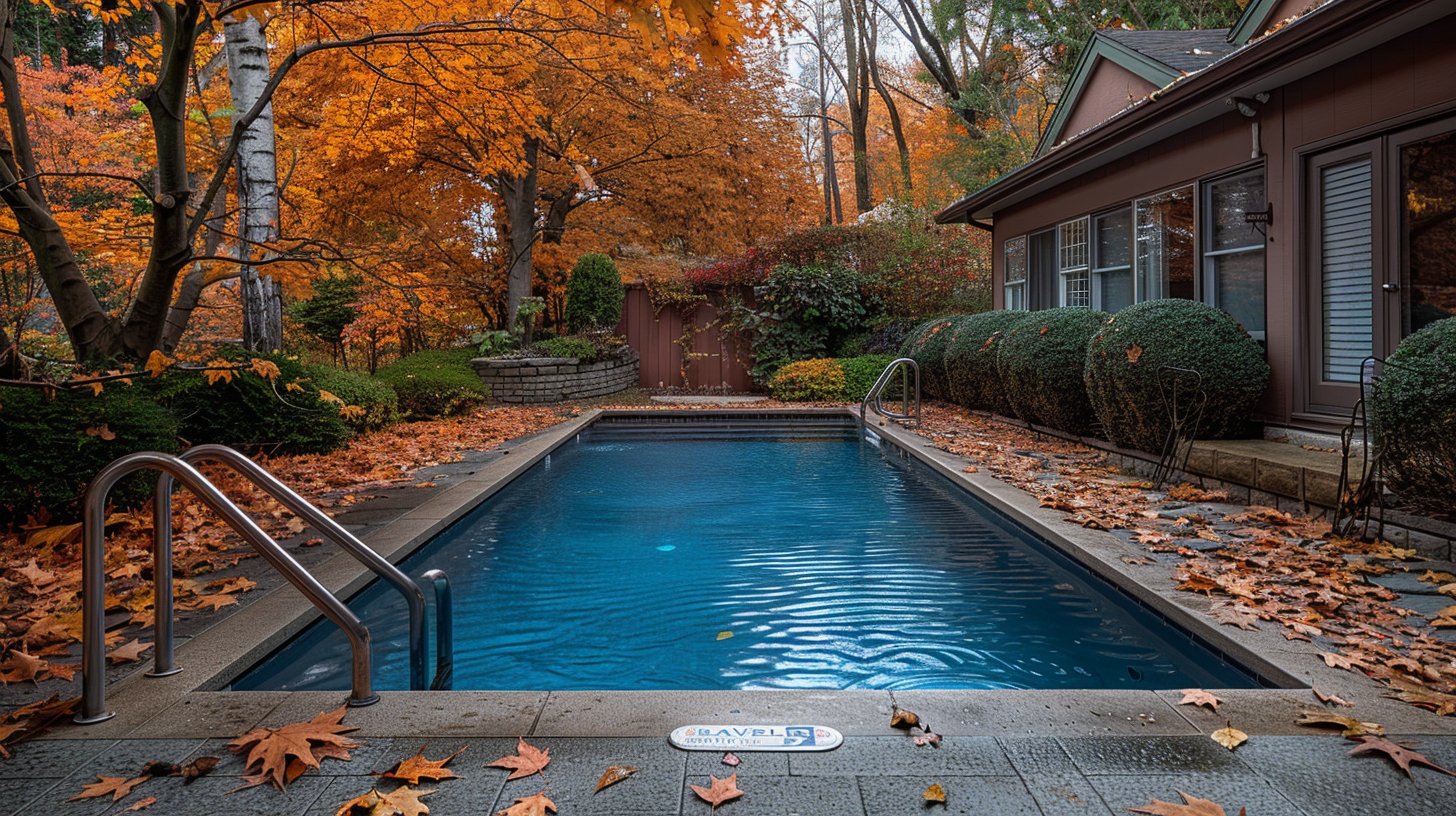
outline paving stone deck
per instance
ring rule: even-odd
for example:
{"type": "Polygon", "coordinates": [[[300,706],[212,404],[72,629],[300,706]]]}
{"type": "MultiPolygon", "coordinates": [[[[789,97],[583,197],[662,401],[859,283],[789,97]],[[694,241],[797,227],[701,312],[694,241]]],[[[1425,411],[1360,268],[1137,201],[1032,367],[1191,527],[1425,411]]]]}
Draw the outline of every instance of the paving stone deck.
{"type": "MultiPolygon", "coordinates": [[[[1456,811],[1456,778],[1418,767],[1412,781],[1382,757],[1345,757],[1350,743],[1337,737],[1255,737],[1232,753],[1202,736],[1124,737],[947,737],[939,748],[915,747],[908,736],[848,737],[840,749],[822,754],[745,753],[736,772],[744,797],[717,808],[724,816],[886,816],[921,813],[994,816],[1122,813],[1154,799],[1176,802],[1179,789],[1219,802],[1231,816],[1244,806],[1251,816],[1447,816],[1456,811]],[[948,792],[945,806],[924,806],[920,793],[938,783],[948,792]]],[[[121,813],[143,797],[157,797],[149,812],[169,815],[254,814],[329,816],[344,802],[378,785],[386,790],[393,786],[367,775],[386,770],[421,747],[415,739],[368,738],[349,763],[329,760],[280,792],[266,786],[233,793],[244,771],[241,761],[216,740],[45,741],[22,745],[11,762],[0,764],[0,813],[74,816],[121,813]],[[187,786],[174,777],[148,781],[124,800],[66,801],[98,774],[132,777],[147,760],[179,761],[206,753],[224,758],[213,774],[187,786]]],[[[485,766],[490,760],[515,752],[510,738],[431,740],[428,752],[434,758],[467,746],[451,766],[462,778],[421,785],[437,792],[424,799],[433,814],[492,814],[544,788],[563,816],[688,816],[713,812],[688,787],[734,772],[715,753],[679,751],[662,738],[592,738],[544,737],[531,740],[553,756],[544,776],[506,782],[507,771],[485,766]],[[593,794],[596,780],[609,765],[636,765],[639,773],[614,787],[593,794]]],[[[1423,737],[1417,747],[1435,762],[1456,767],[1456,737],[1423,737]]]]}

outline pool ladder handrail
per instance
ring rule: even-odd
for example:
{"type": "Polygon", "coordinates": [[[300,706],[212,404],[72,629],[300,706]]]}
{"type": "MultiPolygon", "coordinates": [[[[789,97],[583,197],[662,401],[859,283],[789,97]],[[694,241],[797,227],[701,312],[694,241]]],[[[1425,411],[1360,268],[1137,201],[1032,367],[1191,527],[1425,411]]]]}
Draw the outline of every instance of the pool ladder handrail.
{"type": "Polygon", "coordinates": [[[421,575],[422,580],[429,581],[433,587],[436,604],[436,632],[437,638],[435,672],[429,690],[447,690],[451,688],[453,680],[454,657],[453,642],[453,606],[452,593],[447,575],[444,571],[437,569],[429,569],[421,575]]]}
{"type": "MultiPolygon", "coordinates": [[[[183,484],[220,517],[329,619],[342,629],[350,642],[352,660],[350,706],[364,706],[379,701],[372,689],[369,631],[359,618],[195,467],[181,458],[161,452],[144,451],[123,456],[102,469],[91,482],[84,496],[82,554],[82,626],[81,709],[73,718],[77,724],[93,724],[108,720],[115,715],[105,708],[105,500],[118,480],[140,470],[157,469],[183,484]]],[[[170,597],[171,575],[154,570],[157,598],[170,597]]],[[[158,535],[154,555],[161,550],[162,536],[158,535]]],[[[166,550],[170,564],[170,538],[166,550]]],[[[170,616],[167,625],[170,637],[170,616]]]]}
{"type": "Polygon", "coordinates": [[[919,367],[916,361],[907,357],[900,357],[889,363],[862,400],[860,411],[861,423],[868,423],[869,409],[886,418],[896,421],[912,421],[918,426],[921,421],[921,387],[919,367]],[[882,393],[895,373],[902,367],[907,368],[913,375],[914,387],[913,414],[911,410],[911,378],[908,374],[902,377],[902,404],[900,413],[885,408],[882,403],[882,393]]]}
{"type": "MultiPolygon", "coordinates": [[[[410,654],[410,688],[416,690],[426,689],[427,645],[425,623],[425,597],[419,585],[328,515],[294,491],[253,460],[235,449],[217,444],[195,445],[178,456],[187,463],[206,462],[224,465],[253,484],[398,591],[403,597],[408,609],[408,638],[410,654]]],[[[154,497],[154,573],[156,584],[155,653],[154,668],[147,676],[165,676],[181,671],[174,664],[172,594],[171,497],[174,478],[164,470],[158,480],[154,497]]]]}

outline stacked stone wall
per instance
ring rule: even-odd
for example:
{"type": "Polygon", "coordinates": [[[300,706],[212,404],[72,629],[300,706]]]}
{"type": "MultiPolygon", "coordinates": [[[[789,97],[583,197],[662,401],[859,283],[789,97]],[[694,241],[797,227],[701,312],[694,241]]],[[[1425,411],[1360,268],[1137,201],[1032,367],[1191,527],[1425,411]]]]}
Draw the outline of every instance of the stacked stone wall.
{"type": "Polygon", "coordinates": [[[639,374],[639,357],[631,348],[624,348],[620,354],[609,359],[586,364],[574,358],[477,358],[471,362],[478,375],[490,387],[492,401],[511,404],[529,404],[559,402],[608,395],[636,385],[639,374]]]}

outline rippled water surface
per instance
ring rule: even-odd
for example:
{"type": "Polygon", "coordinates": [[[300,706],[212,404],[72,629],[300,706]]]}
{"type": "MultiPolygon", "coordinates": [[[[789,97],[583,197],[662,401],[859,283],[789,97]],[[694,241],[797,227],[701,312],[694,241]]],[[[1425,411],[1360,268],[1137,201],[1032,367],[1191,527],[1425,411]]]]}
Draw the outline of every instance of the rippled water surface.
{"type": "MultiPolygon", "coordinates": [[[[569,443],[405,563],[411,575],[436,566],[450,574],[455,591],[456,661],[454,689],[697,689],[1112,688],[1247,687],[1252,680],[1027,537],[926,468],[853,437],[807,440],[591,440],[569,443]]],[[[326,622],[312,628],[235,684],[238,689],[343,689],[348,687],[348,653],[344,638],[326,622]]],[[[376,586],[353,600],[375,637],[376,688],[408,688],[403,602],[376,586]]]]}

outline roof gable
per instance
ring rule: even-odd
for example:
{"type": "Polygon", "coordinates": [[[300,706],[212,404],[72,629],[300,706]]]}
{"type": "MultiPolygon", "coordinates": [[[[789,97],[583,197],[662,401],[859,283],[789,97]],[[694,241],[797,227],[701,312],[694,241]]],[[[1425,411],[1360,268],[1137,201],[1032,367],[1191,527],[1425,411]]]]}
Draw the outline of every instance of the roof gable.
{"type": "MultiPolygon", "coordinates": [[[[1113,64],[1150,84],[1149,91],[1162,87],[1183,75],[1200,70],[1235,49],[1228,44],[1226,29],[1186,31],[1142,31],[1104,30],[1095,33],[1079,59],[1039,142],[1036,153],[1040,155],[1078,131],[1069,131],[1068,126],[1081,99],[1095,78],[1101,79],[1121,73],[1101,70],[1103,61],[1113,64]]],[[[1097,121],[1104,119],[1117,111],[1108,110],[1097,121]]],[[[1085,128],[1082,117],[1076,117],[1085,128]]]]}
{"type": "Polygon", "coordinates": [[[1228,34],[1227,41],[1235,45],[1243,45],[1268,31],[1280,21],[1298,16],[1321,4],[1327,0],[1250,0],[1228,34]]]}

